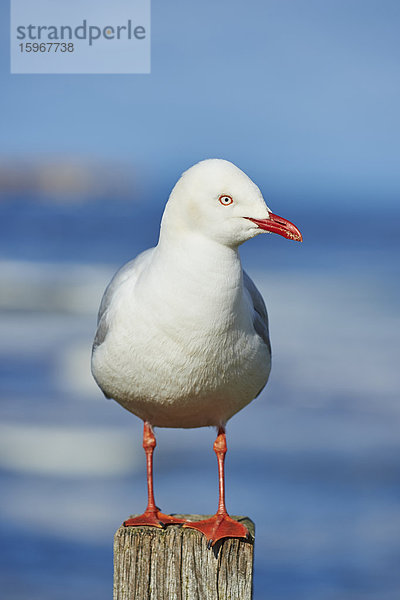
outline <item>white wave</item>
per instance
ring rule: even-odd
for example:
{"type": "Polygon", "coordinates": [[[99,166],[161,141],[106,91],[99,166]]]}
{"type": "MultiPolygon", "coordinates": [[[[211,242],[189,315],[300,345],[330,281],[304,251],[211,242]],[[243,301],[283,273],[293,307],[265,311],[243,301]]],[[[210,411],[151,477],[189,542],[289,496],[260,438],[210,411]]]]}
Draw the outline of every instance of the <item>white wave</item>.
{"type": "Polygon", "coordinates": [[[49,476],[76,477],[120,476],[131,473],[142,466],[143,457],[135,455],[132,436],[120,429],[104,428],[89,429],[91,427],[67,427],[59,424],[50,426],[22,424],[0,424],[0,467],[18,472],[49,476]]]}
{"type": "MultiPolygon", "coordinates": [[[[339,393],[363,398],[368,402],[381,403],[383,395],[394,406],[392,400],[400,392],[400,371],[398,367],[400,318],[391,305],[389,290],[385,290],[384,282],[374,279],[373,275],[368,278],[332,273],[306,273],[286,273],[279,275],[266,276],[264,272],[253,272],[253,276],[265,298],[269,312],[273,354],[273,377],[277,374],[284,381],[287,388],[298,395],[319,394],[322,398],[339,393]]],[[[399,412],[400,403],[396,403],[399,412]]]]}
{"type": "Polygon", "coordinates": [[[53,311],[64,312],[76,314],[96,314],[102,294],[113,273],[116,269],[110,266],[72,263],[54,263],[4,260],[0,260],[0,310],[53,311]]]}

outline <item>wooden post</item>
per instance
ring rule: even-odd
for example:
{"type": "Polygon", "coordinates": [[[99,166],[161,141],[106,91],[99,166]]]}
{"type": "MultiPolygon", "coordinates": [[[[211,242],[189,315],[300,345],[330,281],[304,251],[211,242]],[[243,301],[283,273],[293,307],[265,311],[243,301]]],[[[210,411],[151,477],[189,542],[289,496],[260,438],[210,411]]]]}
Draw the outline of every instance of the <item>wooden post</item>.
{"type": "MultiPolygon", "coordinates": [[[[164,529],[152,527],[120,527],[115,534],[114,543],[114,600],[251,600],[252,590],[254,535],[254,524],[248,517],[232,517],[242,523],[249,529],[251,540],[229,539],[219,540],[211,549],[207,549],[207,541],[204,535],[198,531],[171,524],[164,529]]],[[[208,518],[204,515],[176,515],[192,521],[208,518]]]]}

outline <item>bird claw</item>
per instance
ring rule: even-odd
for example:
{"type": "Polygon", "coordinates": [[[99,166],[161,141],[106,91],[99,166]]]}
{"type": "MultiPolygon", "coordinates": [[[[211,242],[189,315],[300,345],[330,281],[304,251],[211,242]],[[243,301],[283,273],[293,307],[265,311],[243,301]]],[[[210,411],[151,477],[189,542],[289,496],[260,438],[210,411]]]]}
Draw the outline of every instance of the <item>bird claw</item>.
{"type": "Polygon", "coordinates": [[[183,526],[183,528],[190,528],[199,531],[205,535],[207,539],[207,548],[210,549],[219,540],[225,538],[236,538],[249,539],[249,531],[244,525],[233,519],[227,514],[217,514],[208,519],[192,522],[187,521],[183,526]]]}
{"type": "Polygon", "coordinates": [[[126,520],[123,524],[126,527],[153,526],[153,527],[164,528],[168,525],[176,524],[175,525],[186,523],[185,521],[176,517],[171,515],[167,515],[163,513],[158,510],[154,511],[148,511],[146,510],[143,514],[126,520]]]}

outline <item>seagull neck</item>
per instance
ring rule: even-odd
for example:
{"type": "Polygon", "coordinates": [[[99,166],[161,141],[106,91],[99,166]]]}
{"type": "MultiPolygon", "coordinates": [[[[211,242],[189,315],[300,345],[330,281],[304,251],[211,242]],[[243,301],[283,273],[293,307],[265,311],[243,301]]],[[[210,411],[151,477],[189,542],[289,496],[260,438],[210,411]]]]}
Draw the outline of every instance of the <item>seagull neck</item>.
{"type": "Polygon", "coordinates": [[[157,262],[163,267],[167,267],[169,273],[176,271],[184,275],[190,274],[200,278],[205,273],[209,281],[213,279],[219,280],[229,278],[230,286],[236,282],[239,287],[242,280],[242,270],[238,247],[229,247],[206,237],[196,232],[186,232],[172,238],[164,233],[160,238],[157,248],[157,262]]]}

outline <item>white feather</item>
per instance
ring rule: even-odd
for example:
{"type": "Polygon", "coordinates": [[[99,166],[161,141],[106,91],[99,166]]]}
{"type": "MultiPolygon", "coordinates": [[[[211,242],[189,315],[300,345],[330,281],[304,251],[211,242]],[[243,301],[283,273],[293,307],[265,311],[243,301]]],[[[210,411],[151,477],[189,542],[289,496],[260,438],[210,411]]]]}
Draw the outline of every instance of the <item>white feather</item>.
{"type": "Polygon", "coordinates": [[[268,218],[268,210],[258,189],[244,173],[227,161],[213,160],[200,163],[185,173],[173,190],[165,211],[158,246],[144,253],[117,274],[107,290],[100,311],[98,339],[94,346],[92,361],[93,375],[104,393],[141,418],[156,426],[171,427],[195,427],[224,424],[233,415],[256,397],[267,381],[270,369],[270,352],[266,312],[254,309],[255,285],[245,287],[238,249],[239,244],[260,232],[246,217],[268,218]],[[232,206],[223,206],[217,201],[221,194],[229,194],[234,200],[232,206]],[[260,336],[255,327],[256,319],[264,319],[266,335],[260,336]]]}

